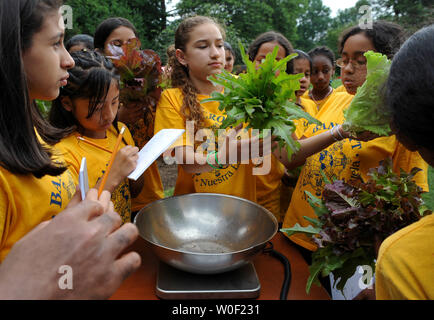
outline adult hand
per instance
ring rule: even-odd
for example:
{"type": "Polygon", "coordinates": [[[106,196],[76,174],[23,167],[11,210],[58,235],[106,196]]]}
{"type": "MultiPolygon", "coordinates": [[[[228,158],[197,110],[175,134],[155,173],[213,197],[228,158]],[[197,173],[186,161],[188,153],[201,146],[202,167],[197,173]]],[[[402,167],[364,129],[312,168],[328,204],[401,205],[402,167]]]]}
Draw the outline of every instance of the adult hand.
{"type": "Polygon", "coordinates": [[[0,266],[0,299],[105,299],[110,297],[123,281],[140,266],[141,260],[137,253],[132,252],[119,256],[138,236],[137,228],[133,224],[128,223],[119,228],[121,224],[121,218],[113,209],[113,205],[110,200],[110,192],[104,191],[98,200],[97,189],[90,189],[84,201],[80,201],[79,191],[73,198],[67,208],[52,220],[41,224],[16,243],[6,258],[0,266]],[[63,274],[58,270],[63,266],[70,267],[72,289],[61,289],[60,281],[63,274]]]}

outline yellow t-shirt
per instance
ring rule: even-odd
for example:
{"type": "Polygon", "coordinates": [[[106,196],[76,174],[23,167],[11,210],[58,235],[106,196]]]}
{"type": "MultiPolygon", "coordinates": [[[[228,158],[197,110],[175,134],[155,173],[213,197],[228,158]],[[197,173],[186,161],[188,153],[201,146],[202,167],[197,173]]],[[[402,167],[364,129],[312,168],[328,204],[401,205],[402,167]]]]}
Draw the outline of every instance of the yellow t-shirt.
{"type": "MultiPolygon", "coordinates": [[[[315,118],[318,111],[315,104],[312,100],[301,97],[300,100],[305,112],[306,112],[315,118]]],[[[296,127],[295,134],[297,138],[301,138],[302,137],[304,132],[309,126],[309,122],[305,119],[296,119],[298,120],[294,120],[296,127]]]]}
{"type": "MultiPolygon", "coordinates": [[[[381,160],[391,157],[394,165],[394,171],[399,173],[399,167],[408,172],[414,167],[418,167],[422,169],[415,177],[415,182],[425,190],[428,190],[427,179],[427,173],[428,165],[417,152],[411,152],[406,149],[397,140],[395,136],[377,138],[368,142],[362,142],[350,139],[345,139],[335,143],[318,153],[306,159],[292,197],[290,205],[284,219],[283,228],[291,227],[298,223],[303,226],[310,225],[302,216],[316,218],[313,210],[308,203],[305,190],[317,197],[321,197],[324,186],[324,182],[321,174],[321,170],[331,182],[334,177],[345,180],[361,178],[366,181],[368,177],[367,174],[369,169],[378,166],[381,160]]],[[[344,93],[337,93],[333,98],[328,100],[322,109],[317,113],[316,118],[322,122],[322,126],[311,125],[304,133],[307,138],[329,130],[334,126],[344,122],[343,110],[348,107],[354,96],[344,93]]],[[[302,234],[297,234],[289,238],[294,242],[310,250],[315,250],[316,246],[309,238],[302,234]]]]}
{"type": "Polygon", "coordinates": [[[381,245],[376,266],[376,298],[379,300],[400,300],[404,299],[419,300],[434,300],[434,215],[432,214],[407,227],[400,230],[387,238],[381,245]]]}
{"type": "MultiPolygon", "coordinates": [[[[331,94],[323,99],[314,101],[310,96],[309,93],[311,91],[307,91],[303,94],[302,98],[303,98],[314,103],[316,110],[317,113],[324,105],[334,94],[338,92],[336,89],[333,89],[331,94]]],[[[338,91],[341,92],[343,91],[338,91]]],[[[345,88],[344,89],[345,91],[345,88]]]]}
{"type": "MultiPolygon", "coordinates": [[[[225,166],[224,169],[216,169],[206,173],[188,174],[181,167],[178,171],[178,176],[174,194],[176,195],[194,192],[203,192],[227,194],[247,199],[252,201],[256,201],[256,182],[252,172],[253,168],[252,161],[247,164],[237,164],[225,166]]],[[[155,123],[155,134],[161,130],[166,128],[185,129],[189,131],[186,126],[186,120],[181,111],[183,99],[183,95],[181,90],[177,88],[172,88],[163,91],[157,107],[155,123]]],[[[219,102],[210,102],[201,105],[205,120],[204,128],[217,129],[226,117],[218,108],[219,102]]],[[[170,147],[172,148],[183,146],[195,146],[193,132],[187,132],[170,147]]],[[[200,149],[205,149],[210,142],[209,137],[206,142],[200,142],[200,149]]],[[[209,96],[198,94],[197,96],[199,101],[209,97],[209,96]]],[[[243,130],[241,134],[246,134],[243,130]]]]}
{"type": "MultiPolygon", "coordinates": [[[[132,212],[138,211],[151,202],[164,198],[164,190],[157,162],[154,162],[143,174],[144,179],[143,187],[140,193],[136,197],[131,199],[132,212]]],[[[147,123],[142,119],[133,124],[128,126],[136,146],[141,150],[152,137],[154,130],[154,119],[152,113],[147,113],[147,123]]]]}
{"type": "MultiPolygon", "coordinates": [[[[271,170],[269,174],[265,175],[256,175],[256,183],[257,203],[264,207],[274,214],[279,223],[283,221],[283,216],[280,209],[281,201],[281,191],[282,185],[281,180],[285,172],[285,167],[273,154],[268,157],[271,157],[271,170]]],[[[295,135],[299,138],[301,137],[304,131],[308,126],[308,121],[304,119],[298,119],[293,121],[296,125],[295,135]]],[[[301,98],[301,104],[306,112],[313,116],[316,114],[316,108],[314,103],[308,100],[301,98]]]]}
{"type": "MultiPolygon", "coordinates": [[[[111,153],[100,149],[76,138],[81,135],[76,132],[60,141],[56,146],[63,154],[65,160],[68,165],[76,184],[78,184],[78,179],[82,158],[86,156],[89,185],[91,188],[95,186],[99,179],[102,179],[111,156],[111,153]]],[[[113,192],[111,199],[114,205],[116,211],[121,217],[123,223],[131,221],[131,196],[129,186],[129,182],[126,177],[116,188],[113,192]]],[[[118,133],[112,125],[109,130],[107,130],[105,139],[94,139],[87,137],[83,137],[87,140],[109,150],[113,150],[117,139],[118,133]]],[[[123,138],[128,145],[134,146],[134,142],[128,129],[126,129],[123,134],[123,138]]],[[[122,140],[118,150],[119,150],[127,145],[122,140]]],[[[118,127],[122,128],[123,124],[118,121],[118,127]]]]}
{"type": "Polygon", "coordinates": [[[342,92],[346,93],[347,91],[344,85],[341,85],[335,89],[333,90],[337,92],[342,92]]]}
{"type": "MultiPolygon", "coordinates": [[[[52,176],[46,175],[38,180],[32,175],[23,175],[13,174],[0,166],[0,262],[3,261],[11,249],[13,245],[40,223],[51,219],[60,212],[64,210],[75,193],[76,189],[74,181],[71,173],[68,169],[62,174],[58,176],[52,176]]],[[[57,161],[62,161],[61,157],[56,157],[57,161]]]]}

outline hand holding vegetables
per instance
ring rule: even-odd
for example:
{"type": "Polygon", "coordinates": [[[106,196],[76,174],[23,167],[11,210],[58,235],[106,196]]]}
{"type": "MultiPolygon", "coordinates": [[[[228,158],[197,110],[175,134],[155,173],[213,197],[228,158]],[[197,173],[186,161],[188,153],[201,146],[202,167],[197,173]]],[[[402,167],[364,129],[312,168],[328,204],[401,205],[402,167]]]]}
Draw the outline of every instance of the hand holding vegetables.
{"type": "MultiPolygon", "coordinates": [[[[384,99],[384,94],[385,84],[389,74],[391,63],[386,56],[372,51],[367,51],[364,55],[367,59],[367,77],[363,85],[359,87],[349,107],[344,111],[345,121],[343,125],[343,129],[351,134],[351,136],[356,137],[362,133],[368,131],[378,136],[386,136],[390,134],[390,113],[385,106],[384,99]]],[[[369,141],[373,136],[369,137],[361,137],[357,140],[369,141]]]]}
{"type": "Polygon", "coordinates": [[[211,82],[224,87],[225,93],[213,92],[210,99],[202,100],[202,103],[213,101],[220,102],[219,110],[226,110],[227,117],[220,128],[224,129],[242,123],[248,123],[247,129],[252,128],[261,130],[266,129],[271,129],[271,133],[282,148],[286,145],[289,159],[299,148],[299,143],[293,140],[291,135],[295,130],[295,125],[292,120],[302,118],[306,119],[311,123],[320,124],[320,122],[305,112],[292,101],[296,100],[295,91],[299,89],[301,75],[290,75],[285,72],[288,63],[295,55],[291,55],[279,61],[276,60],[278,45],[272,53],[268,55],[257,70],[255,64],[250,61],[241,44],[240,45],[243,60],[247,67],[247,72],[236,77],[224,70],[219,74],[209,78],[211,82]]]}

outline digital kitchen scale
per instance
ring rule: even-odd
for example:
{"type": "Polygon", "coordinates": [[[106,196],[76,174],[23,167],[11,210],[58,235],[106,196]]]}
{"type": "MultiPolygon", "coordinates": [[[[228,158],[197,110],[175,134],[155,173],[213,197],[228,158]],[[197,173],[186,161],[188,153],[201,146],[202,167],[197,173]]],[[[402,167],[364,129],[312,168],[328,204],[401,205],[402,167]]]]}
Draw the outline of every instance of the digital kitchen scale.
{"type": "Polygon", "coordinates": [[[251,262],[244,266],[228,272],[217,274],[206,275],[190,273],[176,269],[164,263],[160,262],[157,276],[156,291],[157,296],[162,299],[237,299],[258,298],[260,290],[260,285],[255,268],[251,262]]]}

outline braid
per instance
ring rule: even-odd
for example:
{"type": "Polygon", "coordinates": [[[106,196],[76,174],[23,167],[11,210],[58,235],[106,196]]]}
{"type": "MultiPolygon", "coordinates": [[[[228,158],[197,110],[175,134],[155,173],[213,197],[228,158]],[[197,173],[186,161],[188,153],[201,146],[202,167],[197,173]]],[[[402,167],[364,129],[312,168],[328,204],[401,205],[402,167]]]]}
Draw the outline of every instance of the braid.
{"type": "MultiPolygon", "coordinates": [[[[173,53],[169,58],[169,66],[171,69],[171,85],[172,87],[181,89],[183,96],[183,103],[181,109],[182,113],[188,121],[194,121],[195,128],[195,132],[204,127],[204,115],[200,104],[197,97],[198,92],[191,80],[190,80],[188,68],[180,63],[173,53]]],[[[186,49],[185,45],[189,42],[189,35],[193,30],[196,27],[203,24],[210,23],[215,24],[221,31],[223,38],[225,37],[225,33],[223,29],[216,21],[209,17],[201,16],[193,16],[182,21],[175,33],[175,50],[180,49],[185,53],[186,49]]]]}
{"type": "Polygon", "coordinates": [[[181,108],[181,112],[185,117],[187,121],[193,121],[194,123],[195,132],[203,127],[204,123],[204,116],[202,111],[201,106],[197,98],[197,89],[195,88],[188,75],[188,68],[180,64],[176,57],[171,57],[169,64],[171,68],[171,84],[173,87],[181,89],[183,96],[183,103],[181,108]]]}

